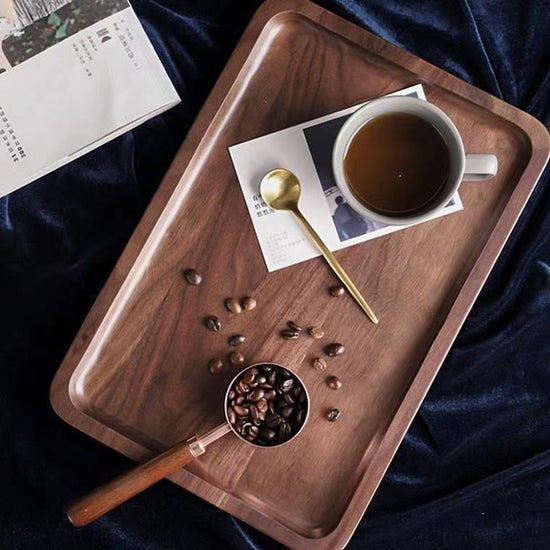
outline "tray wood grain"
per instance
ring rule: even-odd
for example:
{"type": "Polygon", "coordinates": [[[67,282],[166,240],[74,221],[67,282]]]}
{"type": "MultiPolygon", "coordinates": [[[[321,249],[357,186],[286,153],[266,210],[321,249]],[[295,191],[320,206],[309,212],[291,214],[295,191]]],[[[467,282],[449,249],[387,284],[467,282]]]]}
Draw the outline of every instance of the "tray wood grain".
{"type": "Polygon", "coordinates": [[[205,367],[209,358],[229,352],[225,337],[239,331],[248,337],[242,349],[249,361],[272,360],[287,365],[301,375],[312,398],[310,421],[298,439],[280,449],[254,449],[230,435],[212,445],[197,461],[171,477],[174,482],[293,548],[342,548],[350,538],[548,160],[549,140],[545,127],[534,118],[305,0],[270,0],[255,14],[141,221],[68,352],[51,386],[51,404],[66,422],[139,462],[189,435],[209,429],[223,420],[222,395],[236,368],[227,368],[224,376],[212,377],[205,367]],[[334,279],[320,258],[273,273],[267,273],[226,148],[231,145],[317,117],[420,82],[429,100],[447,112],[461,132],[468,152],[492,152],[498,156],[499,174],[490,181],[464,184],[461,188],[464,211],[337,252],[337,256],[379,315],[380,326],[371,325],[351,299],[334,299],[326,292],[334,279]],[[344,342],[347,354],[330,361],[326,374],[338,374],[345,387],[337,393],[326,388],[323,376],[308,363],[328,340],[344,342]],[[277,335],[288,319],[323,327],[328,339],[284,342],[277,335]],[[259,302],[255,311],[231,317],[223,308],[224,297],[253,294],[259,302]],[[223,336],[203,329],[202,318],[215,312],[224,322],[223,336]],[[187,267],[196,267],[205,277],[200,287],[187,286],[180,273],[187,267]],[[335,406],[343,411],[337,425],[323,419],[326,408],[335,406]]]}

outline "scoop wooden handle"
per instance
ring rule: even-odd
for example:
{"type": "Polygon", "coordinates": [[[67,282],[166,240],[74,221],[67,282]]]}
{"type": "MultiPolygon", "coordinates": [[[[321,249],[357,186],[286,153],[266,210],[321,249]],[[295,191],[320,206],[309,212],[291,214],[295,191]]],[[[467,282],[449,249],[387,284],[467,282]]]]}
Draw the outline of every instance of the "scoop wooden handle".
{"type": "Polygon", "coordinates": [[[167,476],[173,473],[196,457],[204,452],[204,447],[193,438],[177,444],[162,454],[145,463],[140,465],[110,481],[81,498],[71,505],[67,511],[68,518],[74,526],[85,526],[167,476]]]}

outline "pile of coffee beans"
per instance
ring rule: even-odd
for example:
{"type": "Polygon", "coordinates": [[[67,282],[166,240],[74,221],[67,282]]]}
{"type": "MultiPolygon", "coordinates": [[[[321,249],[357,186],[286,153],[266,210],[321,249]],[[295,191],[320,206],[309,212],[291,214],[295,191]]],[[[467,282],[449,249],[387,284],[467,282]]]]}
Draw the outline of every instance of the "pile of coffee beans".
{"type": "Polygon", "coordinates": [[[305,389],[297,377],[290,371],[282,367],[269,364],[265,364],[249,368],[241,374],[228,391],[227,400],[227,417],[234,430],[244,439],[255,444],[263,446],[274,446],[284,443],[298,433],[306,420],[308,404],[305,389]]]}

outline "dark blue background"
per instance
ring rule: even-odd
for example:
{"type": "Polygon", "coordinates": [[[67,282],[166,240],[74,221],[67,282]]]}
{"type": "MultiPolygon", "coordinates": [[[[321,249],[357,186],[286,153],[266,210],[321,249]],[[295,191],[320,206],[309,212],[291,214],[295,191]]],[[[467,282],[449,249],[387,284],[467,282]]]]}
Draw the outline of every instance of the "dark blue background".
{"type": "MultiPolygon", "coordinates": [[[[50,408],[47,391],[52,378],[92,302],[99,291],[239,37],[260,2],[239,0],[134,0],[133,5],[182,98],[182,104],[94,152],[0,201],[0,290],[1,294],[0,359],[0,548],[104,548],[133,549],[278,547],[273,541],[166,481],[83,530],[72,529],[62,512],[68,502],[131,465],[130,461],[61,422],[50,408]]],[[[550,386],[549,375],[550,343],[550,186],[547,172],[534,194],[352,540],[351,549],[547,549],[550,538],[550,386]]],[[[545,0],[339,0],[323,0],[320,4],[464,79],[550,123],[549,6],[545,0]]]]}

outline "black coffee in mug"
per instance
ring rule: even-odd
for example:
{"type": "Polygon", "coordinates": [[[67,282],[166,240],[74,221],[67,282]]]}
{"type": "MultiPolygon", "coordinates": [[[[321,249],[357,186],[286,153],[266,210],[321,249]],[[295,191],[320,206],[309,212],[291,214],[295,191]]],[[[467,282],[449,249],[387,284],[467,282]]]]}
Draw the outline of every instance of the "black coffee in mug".
{"type": "Polygon", "coordinates": [[[450,169],[450,154],[446,143],[437,128],[416,114],[392,112],[374,117],[362,126],[352,138],[344,158],[344,169],[351,190],[357,199],[370,210],[391,216],[408,215],[428,207],[437,200],[447,183],[450,169]]]}

